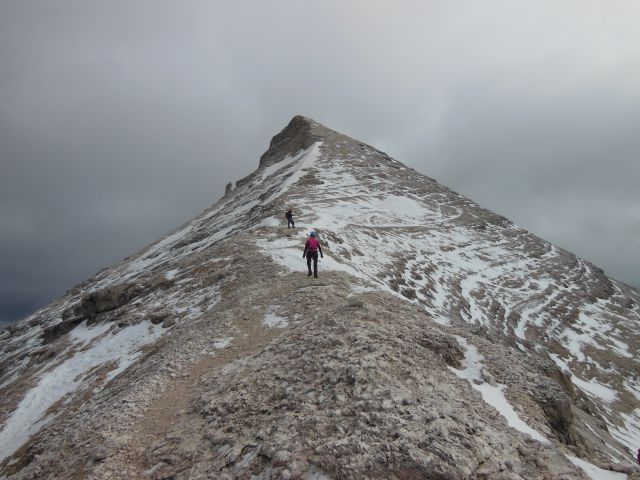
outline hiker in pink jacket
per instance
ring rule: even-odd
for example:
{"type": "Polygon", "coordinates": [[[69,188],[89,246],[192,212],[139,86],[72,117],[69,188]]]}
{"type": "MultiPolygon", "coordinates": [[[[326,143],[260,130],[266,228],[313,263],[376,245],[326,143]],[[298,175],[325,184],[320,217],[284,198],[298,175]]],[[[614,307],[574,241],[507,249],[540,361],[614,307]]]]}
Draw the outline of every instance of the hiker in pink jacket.
{"type": "Polygon", "coordinates": [[[318,252],[323,259],[323,254],[318,240],[317,240],[315,231],[311,231],[310,236],[306,241],[303,254],[303,258],[307,257],[308,276],[312,276],[311,263],[313,258],[313,270],[314,278],[318,278],[317,268],[318,258],[318,252]]]}
{"type": "Polygon", "coordinates": [[[639,466],[640,464],[640,449],[639,447],[637,454],[637,459],[639,466]]]}

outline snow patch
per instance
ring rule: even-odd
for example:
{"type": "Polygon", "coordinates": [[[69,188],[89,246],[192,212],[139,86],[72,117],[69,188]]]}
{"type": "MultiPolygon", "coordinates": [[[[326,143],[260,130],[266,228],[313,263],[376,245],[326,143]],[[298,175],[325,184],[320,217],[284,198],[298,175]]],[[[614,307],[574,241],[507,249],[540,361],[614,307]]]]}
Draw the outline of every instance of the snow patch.
{"type": "Polygon", "coordinates": [[[165,274],[165,278],[168,280],[173,280],[176,276],[179,271],[179,269],[174,269],[167,271],[165,274]]]}
{"type": "Polygon", "coordinates": [[[289,326],[289,322],[287,318],[282,317],[270,312],[265,314],[262,324],[269,328],[284,328],[289,326]]]}
{"type": "Polygon", "coordinates": [[[88,326],[86,320],[69,332],[69,338],[76,343],[80,342],[82,343],[86,343],[98,337],[110,329],[113,325],[109,323],[104,323],[88,326]]]}
{"type": "Polygon", "coordinates": [[[284,221],[278,219],[274,217],[267,217],[262,220],[253,227],[251,228],[254,229],[261,227],[278,227],[284,225],[284,221]]]}
{"type": "Polygon", "coordinates": [[[267,241],[261,240],[257,241],[256,245],[275,261],[286,268],[290,271],[300,271],[305,269],[306,263],[302,256],[304,236],[297,238],[279,238],[267,241]]]}
{"type": "Polygon", "coordinates": [[[566,455],[567,459],[571,461],[576,466],[583,470],[592,480],[625,480],[629,477],[625,474],[602,469],[580,458],[570,455],[566,455]]]}
{"type": "Polygon", "coordinates": [[[293,156],[289,155],[282,160],[269,166],[260,169],[262,180],[266,179],[276,172],[282,170],[287,169],[295,162],[301,159],[309,150],[305,150],[299,152],[293,156]]]}
{"type": "Polygon", "coordinates": [[[88,343],[90,347],[85,350],[76,352],[73,356],[42,376],[39,381],[25,396],[7,420],[0,434],[0,461],[12,454],[34,434],[51,420],[46,415],[47,410],[59,400],[75,391],[87,381],[86,374],[92,369],[108,362],[117,362],[117,367],[107,374],[106,381],[113,379],[134,362],[140,355],[140,348],[156,340],[162,334],[162,327],[145,321],[122,329],[115,334],[101,336],[109,326],[98,325],[92,328],[87,327],[84,323],[72,331],[70,336],[78,341],[77,346],[83,346],[88,343]]]}
{"type": "Polygon", "coordinates": [[[225,337],[213,343],[214,348],[219,349],[224,349],[228,347],[231,343],[233,339],[233,337],[225,337]]]}
{"type": "Polygon", "coordinates": [[[288,190],[290,186],[297,182],[304,174],[306,168],[314,164],[321,154],[320,149],[322,142],[316,142],[307,149],[297,155],[297,157],[301,159],[297,166],[297,170],[292,174],[283,182],[281,182],[279,189],[268,198],[261,203],[265,204],[270,203],[288,190]]]}
{"type": "Polygon", "coordinates": [[[559,358],[558,354],[550,353],[548,354],[560,368],[568,371],[571,375],[572,383],[589,395],[597,397],[602,400],[609,403],[614,402],[618,396],[617,392],[611,388],[595,380],[585,381],[573,373],[566,362],[559,358]]]}
{"type": "Polygon", "coordinates": [[[484,357],[480,354],[475,346],[468,343],[464,337],[456,336],[457,341],[462,345],[465,350],[465,356],[462,362],[464,369],[456,369],[450,366],[449,369],[459,377],[468,381],[473,388],[480,392],[484,401],[495,408],[501,415],[505,417],[509,426],[526,434],[542,443],[548,444],[549,440],[522,420],[506,398],[504,394],[505,385],[501,384],[491,385],[483,381],[481,373],[482,371],[484,357]]]}
{"type": "Polygon", "coordinates": [[[621,412],[619,413],[625,425],[621,426],[608,422],[608,427],[610,432],[617,440],[628,448],[632,453],[635,456],[637,450],[640,445],[640,408],[637,408],[628,414],[621,412]]]}
{"type": "MultiPolygon", "coordinates": [[[[302,254],[306,237],[303,233],[299,233],[295,237],[279,238],[268,240],[260,240],[256,242],[256,245],[275,261],[286,268],[290,271],[307,271],[307,266],[306,259],[302,258],[302,254]]],[[[324,257],[318,257],[318,270],[319,274],[323,270],[344,271],[358,277],[367,279],[350,265],[338,261],[323,250],[324,257]]],[[[322,247],[322,238],[320,241],[322,247]]]]}

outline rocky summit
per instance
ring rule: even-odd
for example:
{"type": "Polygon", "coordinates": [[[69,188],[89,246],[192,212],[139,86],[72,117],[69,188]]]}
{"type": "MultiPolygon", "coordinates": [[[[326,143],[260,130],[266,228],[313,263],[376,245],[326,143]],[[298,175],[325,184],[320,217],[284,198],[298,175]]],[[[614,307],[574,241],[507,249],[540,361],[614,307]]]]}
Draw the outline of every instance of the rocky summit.
{"type": "Polygon", "coordinates": [[[0,478],[32,479],[378,479],[639,479],[634,453],[640,446],[640,292],[606,276],[601,269],[538,237],[372,147],[299,116],[274,137],[254,173],[227,186],[224,196],[207,210],[157,242],[68,291],[62,298],[0,333],[0,478]],[[302,247],[313,228],[322,247],[318,279],[308,275],[302,247]],[[296,228],[288,228],[284,212],[292,208],[296,228]]]}

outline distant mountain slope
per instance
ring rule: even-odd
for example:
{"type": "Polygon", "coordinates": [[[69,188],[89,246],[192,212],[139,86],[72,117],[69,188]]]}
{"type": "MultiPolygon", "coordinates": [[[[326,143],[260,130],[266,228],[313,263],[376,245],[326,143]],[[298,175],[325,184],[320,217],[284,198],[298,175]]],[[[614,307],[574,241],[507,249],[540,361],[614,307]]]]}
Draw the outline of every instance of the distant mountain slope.
{"type": "Polygon", "coordinates": [[[607,277],[600,269],[526,231],[373,148],[303,117],[296,117],[272,141],[256,170],[211,207],[156,243],[102,271],[44,309],[0,333],[0,474],[18,478],[344,478],[638,478],[631,455],[640,445],[639,292],[607,277]],[[324,250],[319,279],[307,279],[301,248],[311,227],[317,230],[324,250]],[[293,207],[297,229],[287,229],[283,211],[293,207]]]}

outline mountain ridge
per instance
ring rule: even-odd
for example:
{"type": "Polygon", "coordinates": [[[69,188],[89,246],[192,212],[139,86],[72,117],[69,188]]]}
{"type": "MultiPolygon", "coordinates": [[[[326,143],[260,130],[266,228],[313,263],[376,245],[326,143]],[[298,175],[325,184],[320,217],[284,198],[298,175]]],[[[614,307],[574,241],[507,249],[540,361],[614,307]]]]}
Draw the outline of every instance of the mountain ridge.
{"type": "Polygon", "coordinates": [[[596,465],[636,479],[628,451],[640,436],[640,384],[636,359],[639,292],[607,277],[600,269],[539,238],[372,147],[327,128],[306,117],[296,116],[271,142],[257,169],[208,209],[168,235],[70,290],[66,296],[1,334],[0,387],[7,409],[0,416],[0,438],[23,438],[14,451],[5,450],[0,472],[18,478],[85,475],[95,478],[165,474],[187,479],[215,474],[223,478],[329,478],[583,478],[596,465]],[[316,284],[305,277],[300,245],[311,227],[318,230],[325,252],[316,284]],[[289,230],[282,226],[283,211],[293,205],[300,228],[289,230]],[[59,395],[55,402],[35,401],[32,392],[59,395]],[[87,445],[74,451],[64,447],[80,437],[87,445]],[[26,432],[13,420],[20,416],[30,421],[26,432]],[[78,373],[81,383],[63,376],[64,369],[78,373]],[[65,387],[54,391],[53,378],[65,387]]]}

